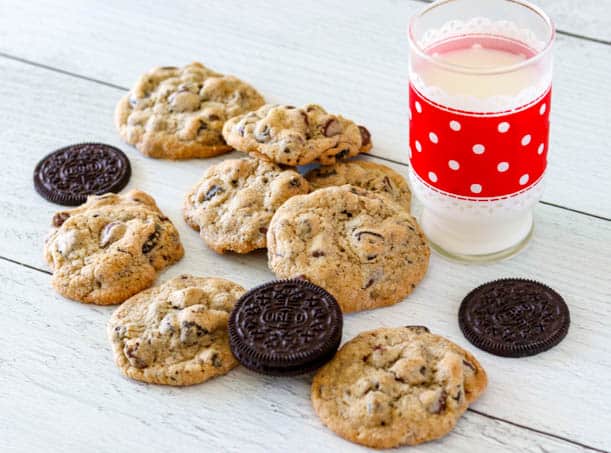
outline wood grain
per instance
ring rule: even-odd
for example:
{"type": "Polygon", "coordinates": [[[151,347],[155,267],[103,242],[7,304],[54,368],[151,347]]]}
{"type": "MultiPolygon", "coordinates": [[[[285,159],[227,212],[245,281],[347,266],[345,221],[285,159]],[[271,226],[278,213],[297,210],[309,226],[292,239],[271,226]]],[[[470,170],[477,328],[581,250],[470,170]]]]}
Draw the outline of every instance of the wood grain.
{"type": "MultiPolygon", "coordinates": [[[[460,333],[455,319],[460,300],[471,288],[485,281],[506,276],[518,276],[539,279],[553,286],[565,296],[573,314],[573,323],[568,338],[553,350],[540,356],[517,361],[497,358],[482,352],[476,353],[491,375],[491,388],[475,408],[489,414],[600,448],[611,448],[611,437],[604,425],[611,392],[611,349],[606,321],[611,313],[608,301],[611,291],[608,275],[611,259],[606,251],[611,240],[611,223],[541,205],[537,212],[537,233],[529,248],[513,260],[486,266],[463,266],[433,257],[429,274],[409,300],[394,307],[347,316],[344,340],[364,330],[384,325],[424,324],[471,349],[460,333]],[[579,389],[579,398],[566,389],[579,389]]],[[[58,208],[40,198],[33,190],[30,178],[35,162],[46,153],[64,144],[87,140],[99,140],[119,146],[127,151],[133,166],[133,175],[129,188],[140,188],[154,195],[161,208],[177,225],[187,252],[185,258],[162,275],[161,282],[181,272],[230,278],[249,288],[274,277],[267,269],[265,253],[219,256],[204,247],[197,234],[186,226],[181,217],[182,197],[207,166],[222,159],[171,162],[148,159],[119,142],[110,119],[115,100],[122,94],[118,90],[4,60],[0,67],[0,77],[7,82],[0,87],[0,96],[15,106],[0,117],[0,156],[3,162],[3,176],[0,180],[0,206],[3,216],[0,226],[0,255],[37,267],[46,268],[42,258],[42,243],[52,215],[58,208]],[[37,96],[22,96],[29,91],[37,96]]],[[[42,301],[51,300],[58,312],[49,311],[41,314],[39,320],[55,332],[45,341],[33,335],[31,348],[49,348],[60,363],[82,356],[91,349],[103,348],[102,320],[93,325],[83,316],[102,316],[106,311],[61,300],[51,292],[47,276],[43,276],[37,294],[22,293],[31,284],[15,279],[14,288],[3,300],[18,299],[25,308],[15,320],[0,323],[16,323],[18,332],[28,327],[18,317],[37,317],[42,301]],[[75,327],[75,323],[90,328],[84,335],[75,327]],[[56,346],[59,339],[72,346],[56,346]]],[[[224,397],[238,398],[238,388],[254,388],[256,407],[240,406],[241,410],[267,420],[259,429],[271,445],[281,438],[275,411],[286,414],[306,426],[314,426],[318,422],[304,414],[306,402],[295,408],[290,396],[298,390],[291,386],[263,396],[259,384],[274,388],[277,382],[252,376],[232,383],[231,392],[214,387],[218,406],[224,397]]],[[[113,371],[108,358],[99,356],[91,369],[75,365],[72,371],[50,371],[45,380],[57,379],[63,387],[59,390],[47,382],[41,385],[49,389],[44,405],[52,404],[73,386],[94,406],[121,400],[121,394],[111,392],[102,397],[85,396],[90,374],[106,376],[113,371]]],[[[126,400],[142,411],[153,398],[165,404],[160,394],[176,395],[176,391],[136,386],[143,401],[126,400]]],[[[236,445],[252,436],[252,432],[243,437],[236,433],[236,445]]],[[[89,413],[105,419],[104,411],[98,408],[89,413]]],[[[167,429],[180,429],[173,418],[167,429]]],[[[127,419],[118,417],[116,424],[124,427],[127,419]]],[[[149,422],[156,428],[161,422],[161,417],[149,422]]],[[[303,427],[289,423],[297,433],[303,427]]],[[[393,166],[400,172],[405,172],[405,167],[393,166]]],[[[12,337],[7,344],[15,344],[16,336],[12,337]]],[[[70,411],[83,404],[77,401],[70,411]]],[[[511,444],[519,439],[503,439],[511,444]]],[[[14,273],[27,272],[16,267],[14,273]]],[[[27,375],[39,377],[34,371],[27,375]]]]}
{"type": "MultiPolygon", "coordinates": [[[[257,375],[241,368],[205,384],[186,388],[172,388],[142,384],[123,378],[112,362],[112,354],[103,329],[113,308],[86,306],[64,300],[49,291],[49,276],[0,261],[0,294],[6,314],[0,323],[0,395],[3,419],[11,422],[0,424],[0,450],[5,451],[27,451],[31,453],[54,451],[137,452],[166,451],[280,452],[367,451],[335,436],[321,424],[314,414],[309,401],[310,376],[298,378],[274,378],[257,375]]],[[[543,451],[586,452],[585,448],[469,412],[461,420],[453,433],[441,440],[409,450],[418,452],[487,451],[512,453],[518,451],[543,451]]]]}
{"type": "MultiPolygon", "coordinates": [[[[309,405],[309,376],[285,380],[263,377],[240,369],[204,385],[181,389],[145,385],[122,378],[114,366],[103,328],[113,309],[81,305],[61,298],[51,290],[49,275],[5,260],[9,259],[46,270],[41,248],[52,214],[60,208],[41,199],[32,189],[31,174],[36,162],[45,154],[67,144],[83,141],[104,141],[126,150],[134,172],[129,188],[140,188],[152,194],[179,229],[186,252],[185,259],[159,276],[160,283],[182,272],[227,277],[249,288],[274,277],[267,268],[265,253],[219,256],[209,250],[181,218],[182,196],[208,166],[228,157],[178,162],[147,159],[119,141],[111,121],[115,103],[140,72],[159,63],[175,64],[200,59],[218,70],[238,74],[259,87],[272,102],[318,102],[368,125],[374,134],[376,155],[405,163],[407,50],[404,25],[422,3],[410,0],[289,2],[274,0],[243,2],[224,0],[159,2],[7,0],[0,2],[0,51],[32,62],[24,63],[0,56],[0,163],[0,299],[5,310],[0,322],[0,451],[201,451],[366,451],[334,436],[314,415],[309,405]]],[[[522,254],[509,261],[486,266],[465,266],[433,257],[427,277],[408,300],[393,307],[346,316],[344,341],[364,330],[382,326],[423,324],[474,352],[490,374],[490,387],[484,396],[461,421],[451,436],[409,451],[438,452],[592,451],[578,444],[611,451],[608,408],[611,403],[611,334],[607,325],[611,312],[611,222],[548,206],[538,206],[536,237],[522,254]],[[572,322],[568,337],[553,350],[527,359],[502,359],[474,349],[461,335],[455,318],[460,300],[472,287],[489,280],[511,276],[539,279],[560,291],[570,306],[572,322]]],[[[557,43],[551,162],[546,201],[611,218],[611,128],[611,91],[605,89],[611,69],[611,46],[560,35],[557,43]]],[[[538,0],[566,32],[611,40],[608,0],[538,0]]],[[[405,176],[405,165],[390,165],[405,176]]]]}
{"type": "MultiPolygon", "coordinates": [[[[321,0],[314,8],[310,2],[282,2],[278,0],[245,3],[225,0],[211,0],[202,5],[184,0],[172,2],[65,1],[60,9],[56,1],[19,2],[6,0],[0,7],[0,51],[128,88],[142,71],[159,64],[179,64],[198,59],[221,71],[238,74],[258,87],[270,101],[298,104],[316,102],[367,125],[373,133],[375,147],[372,153],[401,162],[407,162],[407,42],[405,31],[408,18],[424,5],[420,2],[383,0],[375,2],[356,0],[347,9],[341,1],[321,0]]],[[[611,219],[611,179],[606,176],[611,170],[611,128],[611,90],[605,90],[611,68],[611,47],[560,35],[557,41],[548,187],[543,199],[549,202],[611,219]]]]}
{"type": "Polygon", "coordinates": [[[542,7],[550,16],[554,21],[558,29],[566,32],[589,38],[611,42],[611,2],[608,0],[533,0],[534,3],[542,7]]]}

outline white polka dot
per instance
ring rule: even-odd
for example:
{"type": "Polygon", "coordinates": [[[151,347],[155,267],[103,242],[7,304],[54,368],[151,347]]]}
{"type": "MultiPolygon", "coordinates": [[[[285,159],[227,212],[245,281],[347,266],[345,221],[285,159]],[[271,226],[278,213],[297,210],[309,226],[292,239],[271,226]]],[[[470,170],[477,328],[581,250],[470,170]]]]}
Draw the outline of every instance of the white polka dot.
{"type": "Polygon", "coordinates": [[[547,106],[545,103],[543,104],[542,104],[539,110],[539,114],[542,115],[546,112],[547,106]]]}
{"type": "Polygon", "coordinates": [[[434,132],[430,132],[429,135],[429,139],[432,143],[437,144],[439,140],[438,141],[438,137],[434,132]]]}
{"type": "Polygon", "coordinates": [[[538,148],[538,151],[537,151],[540,156],[543,152],[545,148],[545,147],[544,143],[541,143],[538,148]]]}
{"type": "Polygon", "coordinates": [[[457,170],[460,168],[460,164],[455,160],[449,160],[448,163],[449,168],[453,170],[457,170]]]}
{"type": "Polygon", "coordinates": [[[500,172],[504,172],[508,170],[509,166],[509,163],[507,162],[500,162],[497,166],[497,170],[500,172]]]}
{"type": "Polygon", "coordinates": [[[510,126],[511,125],[507,122],[502,122],[500,123],[499,123],[497,128],[500,133],[505,133],[509,130],[510,126]]]}
{"type": "Polygon", "coordinates": [[[460,131],[461,129],[461,125],[458,121],[452,120],[449,124],[450,128],[454,131],[460,131]]]}
{"type": "Polygon", "coordinates": [[[528,182],[529,178],[529,175],[527,174],[525,174],[521,176],[519,180],[520,185],[524,185],[528,182]]]}
{"type": "Polygon", "coordinates": [[[415,142],[415,146],[417,151],[420,152],[422,151],[422,147],[420,142],[417,139],[415,142]]]}
{"type": "Polygon", "coordinates": [[[434,183],[438,181],[438,179],[437,175],[433,172],[429,172],[428,175],[429,179],[434,183]]]}
{"type": "Polygon", "coordinates": [[[522,146],[526,146],[531,143],[531,138],[532,138],[530,134],[527,134],[522,137],[521,142],[522,146]]]}
{"type": "Polygon", "coordinates": [[[470,190],[471,192],[476,194],[481,193],[482,189],[482,186],[479,184],[473,184],[470,186],[470,190]]]}
{"type": "Polygon", "coordinates": [[[473,144],[472,151],[476,154],[483,154],[485,151],[485,146],[481,144],[475,144],[474,146],[473,144]]]}
{"type": "Polygon", "coordinates": [[[422,112],[422,108],[420,103],[418,102],[420,101],[415,101],[415,107],[417,112],[420,113],[422,112]]]}

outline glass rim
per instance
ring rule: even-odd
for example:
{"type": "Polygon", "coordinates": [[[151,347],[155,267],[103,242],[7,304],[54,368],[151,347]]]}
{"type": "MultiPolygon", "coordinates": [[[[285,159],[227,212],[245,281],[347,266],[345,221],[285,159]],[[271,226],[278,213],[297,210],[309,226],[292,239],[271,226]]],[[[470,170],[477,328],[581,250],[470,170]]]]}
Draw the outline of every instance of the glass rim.
{"type": "Polygon", "coordinates": [[[414,36],[414,27],[417,20],[427,13],[445,4],[460,0],[437,0],[421,10],[410,18],[408,29],[408,38],[410,46],[418,55],[421,58],[433,64],[450,71],[455,72],[472,75],[494,75],[512,72],[535,63],[540,60],[549,53],[556,38],[556,29],[553,20],[539,7],[525,0],[501,0],[527,8],[541,17],[550,30],[550,35],[542,49],[524,60],[514,64],[490,68],[475,68],[446,62],[427,53],[424,49],[419,46],[414,36]]]}

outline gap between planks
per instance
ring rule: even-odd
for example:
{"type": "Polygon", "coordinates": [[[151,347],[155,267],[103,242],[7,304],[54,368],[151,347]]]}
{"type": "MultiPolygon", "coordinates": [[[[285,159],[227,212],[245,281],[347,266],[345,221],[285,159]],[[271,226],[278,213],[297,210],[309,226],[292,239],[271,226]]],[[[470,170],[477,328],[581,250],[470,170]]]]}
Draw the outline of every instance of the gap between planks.
{"type": "MultiPolygon", "coordinates": [[[[588,450],[600,453],[611,453],[607,450],[600,449],[565,437],[541,430],[517,423],[503,418],[488,414],[484,412],[469,408],[467,410],[482,417],[484,417],[498,422],[508,424],[518,428],[526,430],[562,441],[588,450]]],[[[12,264],[24,267],[28,269],[49,275],[53,275],[50,271],[26,264],[10,258],[2,256],[0,256],[0,260],[2,260],[12,264]]]]}

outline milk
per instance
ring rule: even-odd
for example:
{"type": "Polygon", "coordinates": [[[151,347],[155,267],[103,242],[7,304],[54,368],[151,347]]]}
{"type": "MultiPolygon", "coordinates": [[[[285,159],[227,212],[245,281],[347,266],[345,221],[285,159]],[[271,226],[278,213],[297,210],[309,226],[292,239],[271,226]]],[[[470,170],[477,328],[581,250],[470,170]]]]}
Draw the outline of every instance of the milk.
{"type": "MultiPolygon", "coordinates": [[[[521,42],[506,38],[474,35],[444,41],[428,48],[426,52],[433,60],[413,58],[410,75],[411,83],[424,95],[433,102],[452,109],[470,112],[500,112],[518,109],[541,96],[551,83],[551,64],[522,64],[536,53],[521,42]]],[[[540,198],[543,188],[542,181],[523,193],[504,199],[467,200],[444,195],[417,176],[414,171],[410,171],[410,182],[415,195],[423,203],[423,210],[420,220],[424,230],[434,247],[451,256],[476,258],[480,256],[487,259],[496,254],[502,256],[528,239],[533,227],[532,209],[540,198]]]]}

